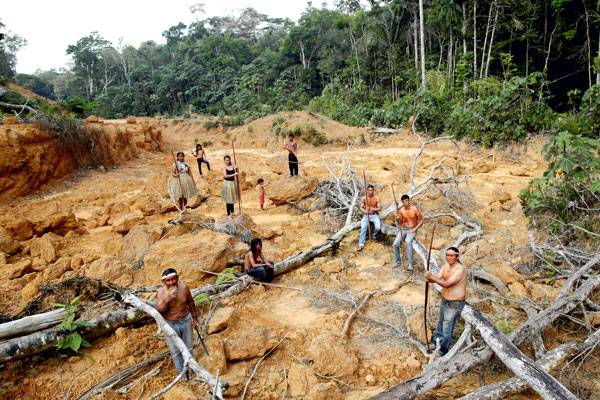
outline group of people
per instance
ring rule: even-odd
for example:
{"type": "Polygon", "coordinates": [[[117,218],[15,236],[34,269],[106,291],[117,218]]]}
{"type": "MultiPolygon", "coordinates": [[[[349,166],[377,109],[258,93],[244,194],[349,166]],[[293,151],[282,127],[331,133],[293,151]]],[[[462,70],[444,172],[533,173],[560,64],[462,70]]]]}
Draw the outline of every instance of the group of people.
{"type": "MultiPolygon", "coordinates": [[[[189,163],[185,161],[185,152],[177,152],[177,158],[172,167],[172,177],[174,178],[171,183],[170,188],[173,197],[177,202],[180,210],[184,210],[188,200],[195,196],[197,192],[196,184],[189,163]]],[[[226,204],[226,212],[228,216],[234,214],[234,207],[240,196],[239,187],[236,183],[236,179],[239,175],[239,170],[237,165],[233,164],[230,155],[224,155],[224,164],[221,170],[223,178],[221,197],[221,201],[226,204]]],[[[288,151],[288,160],[290,173],[290,177],[298,176],[298,166],[299,162],[297,156],[298,147],[293,134],[289,134],[288,139],[283,148],[288,151]]],[[[196,148],[191,154],[196,158],[198,167],[199,175],[203,177],[202,168],[202,163],[206,164],[208,171],[210,171],[210,164],[206,158],[208,154],[201,144],[196,144],[196,148]]],[[[264,210],[265,196],[265,187],[270,184],[260,177],[257,182],[258,199],[261,210],[264,210]]]]}
{"type": "MultiPolygon", "coordinates": [[[[428,344],[430,351],[437,349],[436,359],[446,354],[449,350],[456,321],[465,304],[467,276],[466,270],[459,260],[459,249],[450,246],[445,253],[446,262],[436,275],[426,270],[424,277],[425,282],[441,285],[442,289],[442,299],[438,321],[432,342],[428,344]]],[[[163,272],[162,279],[163,286],[159,290],[157,296],[157,309],[186,345],[193,355],[193,330],[198,324],[196,308],[189,287],[179,280],[177,272],[170,268],[163,272]]],[[[406,243],[408,259],[407,271],[412,272],[414,268],[413,242],[424,220],[418,208],[412,205],[410,197],[406,194],[401,197],[402,207],[396,211],[396,218],[400,230],[393,244],[396,267],[402,265],[401,250],[402,244],[406,243]]],[[[381,230],[381,221],[379,215],[382,208],[380,198],[376,195],[374,185],[368,185],[360,207],[363,214],[358,251],[363,251],[368,230],[370,234],[370,222],[374,225],[372,236],[376,240],[381,230]]],[[[244,257],[244,271],[258,281],[271,282],[274,277],[274,262],[266,259],[262,251],[262,241],[256,238],[251,241],[250,246],[244,257]]],[[[184,209],[188,199],[196,194],[195,182],[189,165],[184,159],[184,152],[179,152],[172,172],[174,179],[171,185],[172,194],[179,200],[180,209],[184,209]]],[[[222,169],[223,181],[221,199],[226,205],[227,215],[233,214],[239,194],[235,179],[239,173],[237,166],[232,164],[230,155],[225,155],[222,169]]],[[[298,175],[297,144],[294,140],[294,136],[290,134],[284,148],[289,152],[288,159],[291,178],[298,175]]],[[[172,341],[167,340],[176,369],[181,373],[184,365],[182,356],[172,341]]],[[[198,144],[193,154],[197,158],[199,172],[202,176],[202,163],[206,163],[210,172],[210,165],[206,159],[206,151],[198,144]]],[[[265,188],[269,183],[260,178],[257,185],[260,208],[263,209],[265,188]]],[[[190,379],[194,376],[191,370],[185,373],[184,379],[190,379]]]]}

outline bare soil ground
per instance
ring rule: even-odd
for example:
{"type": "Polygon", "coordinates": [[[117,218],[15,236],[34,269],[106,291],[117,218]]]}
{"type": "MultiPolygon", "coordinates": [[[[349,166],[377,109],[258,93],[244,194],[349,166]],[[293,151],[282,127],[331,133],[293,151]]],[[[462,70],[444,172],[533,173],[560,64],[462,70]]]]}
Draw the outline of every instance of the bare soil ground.
{"type": "MultiPolygon", "coordinates": [[[[251,399],[277,399],[286,391],[286,397],[313,399],[328,398],[365,399],[420,372],[427,361],[421,354],[379,326],[356,320],[346,341],[338,338],[351,307],[335,302],[330,293],[350,293],[359,299],[361,293],[388,289],[405,278],[413,281],[389,296],[377,295],[366,309],[385,311],[390,303],[420,306],[423,301],[422,268],[420,260],[413,275],[393,267],[392,238],[368,243],[365,252],[356,253],[357,233],[346,236],[337,254],[319,258],[276,279],[275,283],[303,288],[302,292],[256,286],[224,301],[219,307],[233,311],[225,330],[207,336],[207,340],[217,359],[207,360],[196,345],[196,357],[214,373],[219,365],[221,376],[232,384],[227,396],[239,399],[259,357],[240,360],[226,359],[239,339],[272,336],[278,339],[289,335],[276,351],[261,363],[245,395],[251,399]],[[320,378],[310,373],[307,368],[324,376],[338,376],[336,380],[320,378]],[[318,345],[332,341],[330,350],[318,345]]],[[[219,172],[200,178],[190,153],[196,141],[205,144],[212,170],[220,171],[224,154],[231,154],[231,140],[235,138],[238,163],[248,183],[242,193],[243,209],[257,224],[277,233],[264,241],[266,257],[277,260],[319,244],[331,233],[319,210],[299,214],[287,205],[276,206],[267,200],[265,212],[259,209],[255,183],[260,176],[270,181],[287,177],[287,156],[283,148],[283,139],[273,133],[273,121],[281,117],[289,129],[308,123],[332,142],[318,147],[299,139],[300,175],[329,178],[322,159],[333,160],[345,152],[355,169],[364,168],[371,182],[377,183],[384,207],[392,203],[390,186],[393,182],[398,194],[406,190],[413,156],[421,142],[408,130],[379,136],[306,113],[281,113],[235,128],[206,130],[202,119],[158,121],[167,148],[188,154],[198,186],[212,195],[190,213],[220,218],[226,213],[220,198],[219,172]]],[[[54,183],[44,192],[0,205],[5,220],[45,218],[50,210],[69,208],[85,230],[60,236],[54,261],[32,260],[33,269],[17,278],[0,277],[0,291],[4,299],[0,312],[10,318],[34,298],[44,283],[87,274],[96,262],[112,255],[122,265],[103,277],[115,284],[132,288],[149,284],[144,267],[135,270],[124,258],[125,234],[114,231],[117,210],[144,218],[136,224],[163,226],[179,214],[174,212],[146,214],[143,207],[149,202],[161,203],[157,194],[165,196],[172,162],[171,154],[143,152],[142,156],[114,168],[82,171],[76,176],[54,183]],[[46,272],[61,261],[67,266],[61,275],[46,272]]],[[[487,232],[464,262],[472,268],[508,259],[514,266],[526,262],[519,248],[527,243],[527,221],[520,208],[517,195],[532,177],[541,176],[546,166],[539,153],[545,138],[536,138],[527,143],[487,149],[459,143],[465,158],[459,166],[472,175],[468,184],[478,203],[475,213],[487,232]]],[[[93,383],[168,348],[154,323],[118,329],[114,335],[96,340],[86,352],[96,360],[92,363],[79,354],[63,358],[47,354],[4,365],[0,372],[0,398],[49,399],[61,394],[60,375],[67,390],[73,383],[69,398],[75,398],[93,383]]],[[[430,394],[428,398],[456,398],[478,388],[482,378],[488,384],[510,375],[500,366],[460,376],[430,394]]],[[[168,384],[177,375],[169,358],[159,364],[160,374],[143,379],[126,394],[108,390],[95,397],[107,399],[145,399],[168,384]]],[[[432,165],[448,155],[459,161],[457,149],[446,141],[430,145],[417,164],[416,180],[428,176],[432,165]]],[[[193,383],[181,383],[164,395],[163,399],[206,398],[203,390],[193,383]]],[[[512,283],[510,297],[525,295],[551,296],[556,288],[512,283]]],[[[209,248],[213,237],[206,230],[195,234],[181,232],[179,239],[209,248]]],[[[438,250],[452,240],[451,226],[439,228],[434,248],[438,250]]],[[[24,262],[33,255],[22,252],[8,259],[8,265],[24,262]]],[[[416,203],[426,215],[434,206],[424,198],[416,203]]],[[[431,227],[425,224],[418,238],[428,244],[431,227]]],[[[482,297],[481,290],[470,287],[469,298],[482,297]]],[[[195,287],[215,280],[209,278],[188,284],[195,287]]],[[[22,241],[23,246],[32,246],[35,238],[22,241]]],[[[238,254],[245,248],[239,243],[233,246],[238,254]]],[[[535,394],[526,391],[522,398],[535,398],[535,394]]],[[[430,319],[436,321],[437,308],[430,319]]],[[[557,341],[550,337],[548,347],[557,341]]],[[[431,301],[438,303],[437,293],[431,301]]]]}

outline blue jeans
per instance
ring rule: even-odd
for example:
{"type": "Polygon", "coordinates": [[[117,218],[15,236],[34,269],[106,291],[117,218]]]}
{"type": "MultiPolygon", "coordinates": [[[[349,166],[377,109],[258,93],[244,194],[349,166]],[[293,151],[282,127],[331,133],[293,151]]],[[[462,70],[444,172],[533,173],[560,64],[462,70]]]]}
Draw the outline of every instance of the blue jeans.
{"type": "Polygon", "coordinates": [[[406,243],[406,248],[408,259],[408,264],[414,264],[413,246],[413,242],[416,237],[417,233],[416,231],[411,234],[407,233],[414,228],[401,228],[401,230],[398,234],[393,244],[393,247],[395,258],[396,263],[401,263],[400,248],[402,240],[406,243]]]}
{"type": "MultiPolygon", "coordinates": [[[[361,223],[361,229],[359,241],[359,246],[364,246],[368,229],[367,215],[364,213],[361,223]]],[[[378,214],[370,214],[369,217],[370,222],[373,222],[374,226],[374,231],[372,235],[373,239],[377,236],[380,231],[380,219],[378,214]]]]}
{"type": "Polygon", "coordinates": [[[449,350],[452,339],[453,332],[458,316],[460,315],[465,304],[465,300],[448,301],[442,298],[442,301],[440,307],[440,313],[436,330],[433,337],[432,343],[436,346],[436,341],[440,339],[440,346],[439,353],[444,356],[449,350]]]}
{"type": "Polygon", "coordinates": [[[201,175],[203,175],[202,172],[202,163],[205,163],[207,166],[209,172],[210,170],[210,165],[208,161],[204,159],[197,158],[197,162],[200,176],[201,175]]]}
{"type": "MultiPolygon", "coordinates": [[[[254,278],[259,281],[264,282],[272,282],[274,275],[274,270],[275,269],[261,266],[256,268],[251,268],[246,271],[246,273],[254,278]]],[[[268,261],[266,262],[274,266],[274,261],[268,261]]]]}
{"type": "MultiPolygon", "coordinates": [[[[168,325],[175,330],[176,334],[180,337],[193,355],[193,330],[191,313],[185,317],[176,321],[165,320],[168,325]]],[[[183,368],[183,357],[173,341],[168,338],[166,338],[167,343],[175,366],[178,372],[181,372],[183,368]]]]}

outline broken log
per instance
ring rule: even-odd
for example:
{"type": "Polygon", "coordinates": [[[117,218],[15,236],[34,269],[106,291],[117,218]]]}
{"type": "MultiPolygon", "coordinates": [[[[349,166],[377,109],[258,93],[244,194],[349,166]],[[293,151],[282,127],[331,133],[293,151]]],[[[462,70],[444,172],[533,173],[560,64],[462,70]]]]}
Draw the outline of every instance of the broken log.
{"type": "MultiPolygon", "coordinates": [[[[535,362],[546,371],[549,372],[558,366],[566,359],[575,355],[579,354],[600,344],[600,329],[587,338],[585,342],[581,343],[572,343],[564,344],[548,352],[540,359],[535,362]]],[[[526,381],[518,377],[514,377],[509,379],[482,387],[466,396],[460,398],[460,400],[496,400],[517,394],[529,386],[526,381]]]]}
{"type": "MultiPolygon", "coordinates": [[[[62,339],[68,336],[69,332],[61,328],[55,328],[49,330],[11,339],[0,343],[0,362],[14,361],[55,348],[58,342],[62,339]]],[[[82,327],[78,332],[86,339],[92,339],[113,331],[117,328],[130,325],[148,318],[144,312],[136,309],[128,309],[105,313],[95,318],[88,320],[88,322],[92,323],[96,326],[82,327]]]]}
{"type": "Polygon", "coordinates": [[[17,336],[21,336],[25,334],[39,331],[59,324],[67,317],[68,313],[65,309],[61,308],[48,312],[29,316],[16,320],[1,324],[0,325],[0,339],[5,339],[17,336]]]}
{"type": "Polygon", "coordinates": [[[478,329],[483,339],[486,343],[505,365],[519,377],[528,383],[527,384],[545,399],[568,400],[576,400],[577,398],[557,380],[519,350],[481,311],[474,307],[469,307],[462,311],[462,316],[478,329]]]}

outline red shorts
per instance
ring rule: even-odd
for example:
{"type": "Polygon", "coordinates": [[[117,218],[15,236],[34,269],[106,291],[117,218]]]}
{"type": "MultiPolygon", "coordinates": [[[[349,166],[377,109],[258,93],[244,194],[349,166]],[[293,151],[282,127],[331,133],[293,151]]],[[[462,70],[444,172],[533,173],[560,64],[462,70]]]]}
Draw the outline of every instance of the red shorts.
{"type": "Polygon", "coordinates": [[[264,194],[260,195],[258,195],[259,202],[262,206],[264,203],[264,194]]]}

